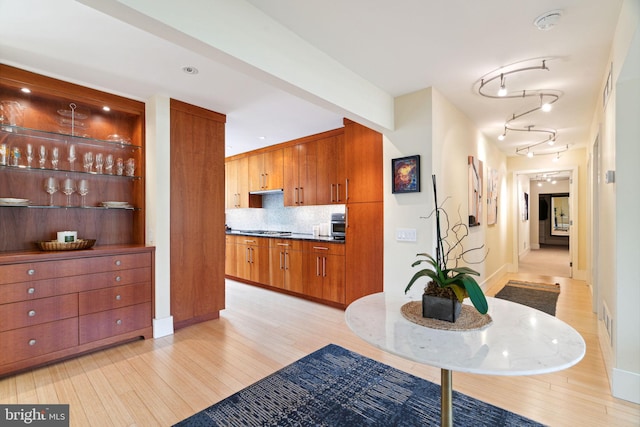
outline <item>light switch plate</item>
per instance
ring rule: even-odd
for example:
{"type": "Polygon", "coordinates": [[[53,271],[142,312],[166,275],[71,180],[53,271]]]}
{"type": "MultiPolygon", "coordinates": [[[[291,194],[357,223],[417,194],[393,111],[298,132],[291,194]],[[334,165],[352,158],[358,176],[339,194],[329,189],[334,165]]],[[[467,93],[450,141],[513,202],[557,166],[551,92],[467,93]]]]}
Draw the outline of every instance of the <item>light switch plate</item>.
{"type": "Polygon", "coordinates": [[[396,240],[398,241],[402,241],[415,242],[417,239],[417,233],[416,229],[412,229],[398,228],[396,231],[396,240]]]}

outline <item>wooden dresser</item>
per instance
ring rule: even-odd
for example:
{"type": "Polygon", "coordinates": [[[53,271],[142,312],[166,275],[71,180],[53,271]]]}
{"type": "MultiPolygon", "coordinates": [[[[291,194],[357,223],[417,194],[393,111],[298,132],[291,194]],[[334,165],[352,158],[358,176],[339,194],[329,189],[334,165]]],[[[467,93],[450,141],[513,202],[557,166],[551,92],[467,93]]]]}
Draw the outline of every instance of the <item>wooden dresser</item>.
{"type": "Polygon", "coordinates": [[[0,361],[0,376],[113,344],[143,337],[148,338],[152,336],[152,317],[154,248],[148,247],[107,246],[85,251],[49,253],[23,253],[12,255],[0,256],[0,361]]]}

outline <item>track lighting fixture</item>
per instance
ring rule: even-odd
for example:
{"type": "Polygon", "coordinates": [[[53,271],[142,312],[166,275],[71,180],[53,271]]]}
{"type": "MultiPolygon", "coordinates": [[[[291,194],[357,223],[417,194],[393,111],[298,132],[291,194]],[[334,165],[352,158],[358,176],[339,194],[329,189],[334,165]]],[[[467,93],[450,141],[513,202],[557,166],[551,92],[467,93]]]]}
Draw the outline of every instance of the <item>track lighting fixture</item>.
{"type": "Polygon", "coordinates": [[[534,125],[519,126],[514,123],[523,117],[538,111],[548,112],[552,110],[552,105],[559,100],[561,92],[552,90],[507,90],[506,85],[506,79],[508,75],[525,72],[540,71],[549,71],[546,60],[542,60],[540,65],[536,65],[526,66],[518,68],[506,67],[488,74],[481,79],[478,89],[478,93],[484,97],[494,99],[508,99],[538,97],[540,102],[532,108],[520,113],[514,113],[506,120],[503,133],[498,136],[498,140],[503,141],[507,135],[507,131],[531,132],[546,133],[548,138],[538,142],[532,143],[516,149],[516,154],[523,155],[531,157],[535,154],[548,154],[550,153],[540,153],[542,147],[535,153],[535,148],[545,143],[549,145],[554,145],[557,137],[557,131],[552,129],[533,129],[534,125]],[[499,85],[498,90],[491,91],[489,88],[493,85],[494,89],[499,80],[499,85]]]}

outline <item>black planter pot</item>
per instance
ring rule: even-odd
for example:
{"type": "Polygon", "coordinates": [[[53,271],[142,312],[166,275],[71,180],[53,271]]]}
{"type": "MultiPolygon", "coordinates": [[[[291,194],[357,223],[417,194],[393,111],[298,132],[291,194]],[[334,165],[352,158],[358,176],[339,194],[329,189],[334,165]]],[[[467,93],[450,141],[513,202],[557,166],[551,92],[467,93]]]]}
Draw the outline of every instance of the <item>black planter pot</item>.
{"type": "Polygon", "coordinates": [[[455,322],[459,316],[461,311],[462,305],[456,298],[452,299],[434,296],[423,294],[422,299],[422,309],[423,317],[436,319],[451,322],[455,322]]]}

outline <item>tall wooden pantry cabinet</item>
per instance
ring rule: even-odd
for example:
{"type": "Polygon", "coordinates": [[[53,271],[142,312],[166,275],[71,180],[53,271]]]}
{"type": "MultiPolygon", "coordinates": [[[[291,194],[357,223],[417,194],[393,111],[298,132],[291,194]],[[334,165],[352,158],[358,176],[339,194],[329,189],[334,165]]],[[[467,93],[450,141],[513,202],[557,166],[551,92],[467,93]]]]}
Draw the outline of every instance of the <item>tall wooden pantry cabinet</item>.
{"type": "Polygon", "coordinates": [[[226,116],[172,99],[170,105],[171,135],[170,206],[171,304],[171,311],[176,329],[207,320],[218,318],[220,310],[224,308],[225,230],[224,224],[225,194],[225,178],[224,153],[226,116]]]}
{"type": "Polygon", "coordinates": [[[145,246],[144,124],[145,108],[143,103],[0,64],[0,376],[5,375],[115,344],[152,336],[154,269],[154,248],[145,246]],[[76,231],[78,240],[57,242],[57,231],[76,231]]]}

